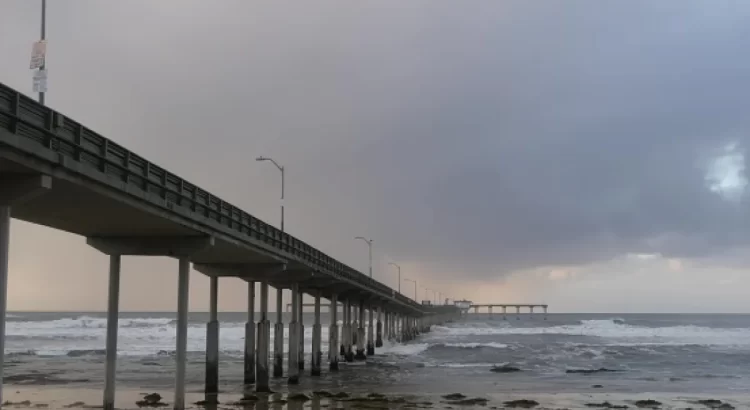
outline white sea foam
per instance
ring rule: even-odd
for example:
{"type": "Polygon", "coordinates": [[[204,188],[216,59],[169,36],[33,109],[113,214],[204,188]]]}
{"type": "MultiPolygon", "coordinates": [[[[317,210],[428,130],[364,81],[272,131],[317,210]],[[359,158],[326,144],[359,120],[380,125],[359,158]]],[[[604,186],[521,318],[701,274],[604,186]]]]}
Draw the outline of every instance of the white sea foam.
{"type": "Polygon", "coordinates": [[[493,326],[435,326],[433,338],[457,336],[486,335],[563,335],[599,337],[610,343],[630,345],[658,345],[662,344],[671,345],[741,345],[750,344],[750,328],[713,328],[697,326],[646,327],[629,325],[622,322],[617,323],[612,320],[583,320],[580,324],[545,327],[513,327],[509,325],[493,326]]]}
{"type": "MultiPolygon", "coordinates": [[[[40,355],[64,355],[73,350],[96,350],[104,348],[106,336],[106,319],[82,316],[77,318],[66,318],[48,321],[10,321],[6,323],[7,352],[25,352],[32,348],[40,355]]],[[[125,318],[119,320],[118,341],[118,354],[126,356],[146,356],[156,354],[160,351],[171,351],[175,349],[176,339],[176,328],[174,320],[169,318],[125,318]]],[[[241,355],[244,349],[245,323],[229,322],[222,322],[220,329],[220,348],[224,354],[241,355]]],[[[191,323],[188,328],[188,344],[187,348],[189,352],[204,352],[206,344],[206,325],[201,323],[191,323]]],[[[306,324],[304,333],[306,346],[310,346],[312,339],[312,325],[306,324]]],[[[321,330],[323,351],[327,350],[328,328],[324,325],[321,330]]],[[[285,329],[285,350],[288,346],[289,329],[285,329]]],[[[273,331],[271,337],[273,343],[273,331]]]]}

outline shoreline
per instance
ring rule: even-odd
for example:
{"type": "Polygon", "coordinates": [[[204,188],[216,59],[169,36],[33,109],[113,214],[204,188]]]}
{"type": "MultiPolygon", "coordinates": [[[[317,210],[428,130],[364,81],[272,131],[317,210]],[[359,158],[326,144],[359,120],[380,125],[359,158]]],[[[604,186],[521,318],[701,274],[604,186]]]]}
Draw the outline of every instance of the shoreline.
{"type": "MultiPolygon", "coordinates": [[[[601,407],[608,403],[613,406],[627,406],[631,408],[639,408],[635,403],[640,400],[655,400],[662,405],[642,408],[677,409],[692,408],[713,408],[697,402],[701,400],[719,400],[733,407],[712,407],[726,409],[735,408],[739,409],[750,408],[750,394],[724,394],[720,396],[702,395],[678,395],[654,392],[633,394],[607,393],[491,393],[483,395],[467,395],[450,400],[444,396],[452,393],[461,394],[457,391],[444,394],[396,394],[376,389],[368,393],[350,393],[345,389],[309,391],[302,389],[292,389],[287,393],[257,394],[250,390],[247,394],[225,393],[219,395],[219,404],[215,406],[197,404],[204,400],[203,392],[189,391],[186,395],[186,408],[197,409],[209,408],[228,409],[238,408],[311,409],[316,410],[325,408],[348,409],[449,409],[480,407],[493,410],[505,408],[568,409],[615,408],[619,407],[601,407]],[[531,407],[523,407],[534,402],[539,404],[531,407]],[[327,397],[330,395],[340,395],[340,397],[327,397]],[[242,401],[243,397],[251,399],[242,401]]],[[[46,388],[42,386],[20,386],[6,385],[4,408],[52,409],[86,409],[101,408],[102,390],[88,387],[64,387],[46,388]]],[[[173,391],[126,388],[120,388],[116,393],[116,409],[138,409],[136,402],[142,400],[146,394],[157,393],[163,396],[160,405],[153,408],[170,409],[173,398],[173,391]]]]}

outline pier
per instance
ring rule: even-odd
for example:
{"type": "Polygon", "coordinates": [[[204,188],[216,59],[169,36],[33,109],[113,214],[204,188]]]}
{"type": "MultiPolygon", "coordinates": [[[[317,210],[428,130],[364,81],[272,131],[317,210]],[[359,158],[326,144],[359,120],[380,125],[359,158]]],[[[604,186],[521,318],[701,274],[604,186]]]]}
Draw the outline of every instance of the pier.
{"type": "Polygon", "coordinates": [[[123,256],[165,256],[177,259],[175,285],[178,291],[175,357],[176,365],[173,408],[185,409],[185,391],[189,282],[191,268],[210,278],[210,317],[206,327],[205,397],[208,403],[217,402],[219,373],[218,288],[223,277],[240,278],[247,283],[247,315],[245,331],[244,383],[258,392],[268,392],[270,377],[286,377],[289,384],[296,384],[304,375],[304,326],[301,315],[303,294],[313,296],[315,313],[311,350],[310,377],[319,376],[323,372],[320,311],[327,305],[330,309],[328,371],[338,371],[340,361],[366,360],[386,338],[408,342],[433,325],[460,318],[456,306],[424,306],[326,254],[307,243],[256,218],[241,209],[94,132],[82,124],[0,83],[0,381],[2,377],[11,217],[81,236],[92,248],[109,256],[109,277],[105,375],[103,409],[113,410],[115,397],[121,262],[123,256]],[[271,346],[271,319],[268,300],[271,288],[277,289],[275,343],[271,346]],[[286,328],[283,323],[282,296],[289,293],[292,301],[292,317],[286,328]],[[285,328],[289,333],[289,347],[284,370],[283,345],[285,328]],[[341,330],[339,328],[338,305],[343,305],[341,330]]]}
{"type": "Polygon", "coordinates": [[[548,304],[513,304],[491,303],[476,303],[466,300],[460,300],[455,302],[454,305],[461,311],[461,315],[464,316],[468,314],[472,311],[476,315],[480,314],[480,309],[486,309],[488,317],[493,320],[494,316],[494,309],[498,308],[502,309],[502,319],[507,321],[508,311],[509,308],[515,309],[516,320],[520,320],[521,314],[521,309],[527,309],[530,316],[534,314],[534,308],[542,308],[544,321],[547,319],[548,308],[548,304]]]}

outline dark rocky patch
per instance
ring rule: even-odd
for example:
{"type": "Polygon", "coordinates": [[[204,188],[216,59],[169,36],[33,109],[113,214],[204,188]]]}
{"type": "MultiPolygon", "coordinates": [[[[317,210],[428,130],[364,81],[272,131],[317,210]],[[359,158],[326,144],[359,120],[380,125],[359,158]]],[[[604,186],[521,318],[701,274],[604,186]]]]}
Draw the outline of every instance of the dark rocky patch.
{"type": "Polygon", "coordinates": [[[106,350],[100,349],[84,349],[80,350],[74,350],[68,351],[66,355],[69,357],[96,356],[101,356],[106,354],[106,350]]]}
{"type": "Polygon", "coordinates": [[[310,397],[302,393],[298,393],[296,394],[288,395],[287,399],[290,401],[301,402],[305,402],[310,400],[310,397]]]}
{"type": "Polygon", "coordinates": [[[144,366],[163,366],[160,363],[151,361],[146,361],[148,362],[142,362],[141,364],[144,366]]]}
{"type": "Polygon", "coordinates": [[[498,366],[493,366],[490,370],[491,372],[498,373],[509,373],[520,372],[521,370],[520,368],[505,364],[506,365],[498,366]]]}
{"type": "Polygon", "coordinates": [[[136,404],[139,407],[165,407],[169,405],[161,401],[162,397],[159,393],[152,393],[150,394],[146,394],[143,398],[143,400],[137,401],[136,404]]]}
{"type": "Polygon", "coordinates": [[[373,399],[385,399],[386,397],[385,395],[378,393],[371,393],[367,395],[368,398],[373,399]]]}
{"type": "Polygon", "coordinates": [[[38,403],[33,405],[34,408],[48,408],[49,406],[49,404],[43,403],[38,403]]]}
{"type": "Polygon", "coordinates": [[[161,350],[157,352],[157,356],[172,356],[176,355],[176,351],[172,350],[171,351],[165,350],[161,350]]]}
{"type": "Polygon", "coordinates": [[[609,369],[605,368],[601,368],[597,369],[570,369],[566,370],[566,374],[581,374],[588,375],[593,374],[600,373],[619,372],[620,370],[609,369]]]}
{"type": "Polygon", "coordinates": [[[606,401],[605,402],[599,403],[588,403],[584,404],[588,407],[595,408],[622,409],[626,409],[629,407],[626,405],[614,405],[606,401]]]}
{"type": "Polygon", "coordinates": [[[10,401],[6,401],[2,403],[2,407],[10,406],[15,407],[30,407],[32,403],[28,400],[23,400],[25,401],[14,402],[10,401]]]}
{"type": "Polygon", "coordinates": [[[599,384],[594,384],[596,385],[592,385],[592,388],[603,388],[603,385],[599,384]]]}
{"type": "Polygon", "coordinates": [[[350,396],[348,393],[344,392],[338,392],[340,393],[336,393],[330,396],[331,398],[342,399],[349,398],[350,396]]]}
{"type": "Polygon", "coordinates": [[[714,409],[731,410],[736,408],[730,404],[717,399],[706,399],[702,400],[698,400],[693,403],[702,405],[709,408],[714,409]]]}
{"type": "Polygon", "coordinates": [[[453,394],[449,394],[442,396],[443,399],[450,400],[457,400],[464,399],[468,396],[466,396],[460,393],[451,393],[453,394]]]}
{"type": "Polygon", "coordinates": [[[464,399],[452,400],[447,402],[448,404],[457,405],[482,405],[482,406],[487,404],[488,400],[483,398],[462,398],[464,399]]]}
{"type": "Polygon", "coordinates": [[[662,404],[662,403],[655,400],[648,399],[646,400],[639,400],[635,402],[635,406],[641,408],[659,408],[662,404]]]}
{"type": "Polygon", "coordinates": [[[312,393],[314,397],[315,396],[326,398],[330,398],[334,396],[333,394],[327,391],[313,391],[312,393]]]}
{"type": "Polygon", "coordinates": [[[62,406],[65,408],[70,408],[83,407],[87,405],[84,402],[80,401],[76,401],[76,402],[66,405],[62,406]]]}
{"type": "Polygon", "coordinates": [[[515,400],[503,402],[505,406],[511,408],[533,408],[539,405],[539,403],[534,400],[522,399],[518,400],[515,400]]]}
{"type": "Polygon", "coordinates": [[[194,405],[204,407],[208,406],[212,406],[220,404],[220,402],[216,400],[211,401],[205,400],[201,400],[196,402],[195,401],[194,405]]]}

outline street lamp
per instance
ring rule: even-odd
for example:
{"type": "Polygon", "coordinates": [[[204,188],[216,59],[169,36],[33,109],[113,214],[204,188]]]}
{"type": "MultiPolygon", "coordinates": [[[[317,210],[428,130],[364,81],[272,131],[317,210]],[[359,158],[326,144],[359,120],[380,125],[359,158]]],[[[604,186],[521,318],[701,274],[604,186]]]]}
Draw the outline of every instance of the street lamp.
{"type": "Polygon", "coordinates": [[[367,243],[368,244],[369,252],[369,275],[372,279],[372,245],[373,241],[372,239],[368,239],[364,237],[359,236],[354,238],[356,239],[354,240],[361,240],[367,243]]]}
{"type": "Polygon", "coordinates": [[[260,156],[256,158],[256,161],[262,162],[263,161],[269,161],[277,167],[281,173],[281,203],[280,207],[281,211],[281,221],[280,228],[283,234],[284,230],[284,198],[285,176],[285,170],[283,166],[279,165],[276,161],[271,158],[260,156]]]}
{"type": "Polygon", "coordinates": [[[400,265],[397,264],[393,262],[389,262],[389,265],[395,266],[397,268],[398,272],[398,292],[401,293],[401,269],[400,265]]]}
{"type": "Polygon", "coordinates": [[[418,281],[407,278],[404,278],[404,281],[410,282],[414,283],[414,298],[415,302],[418,302],[417,291],[417,282],[418,281]]]}

